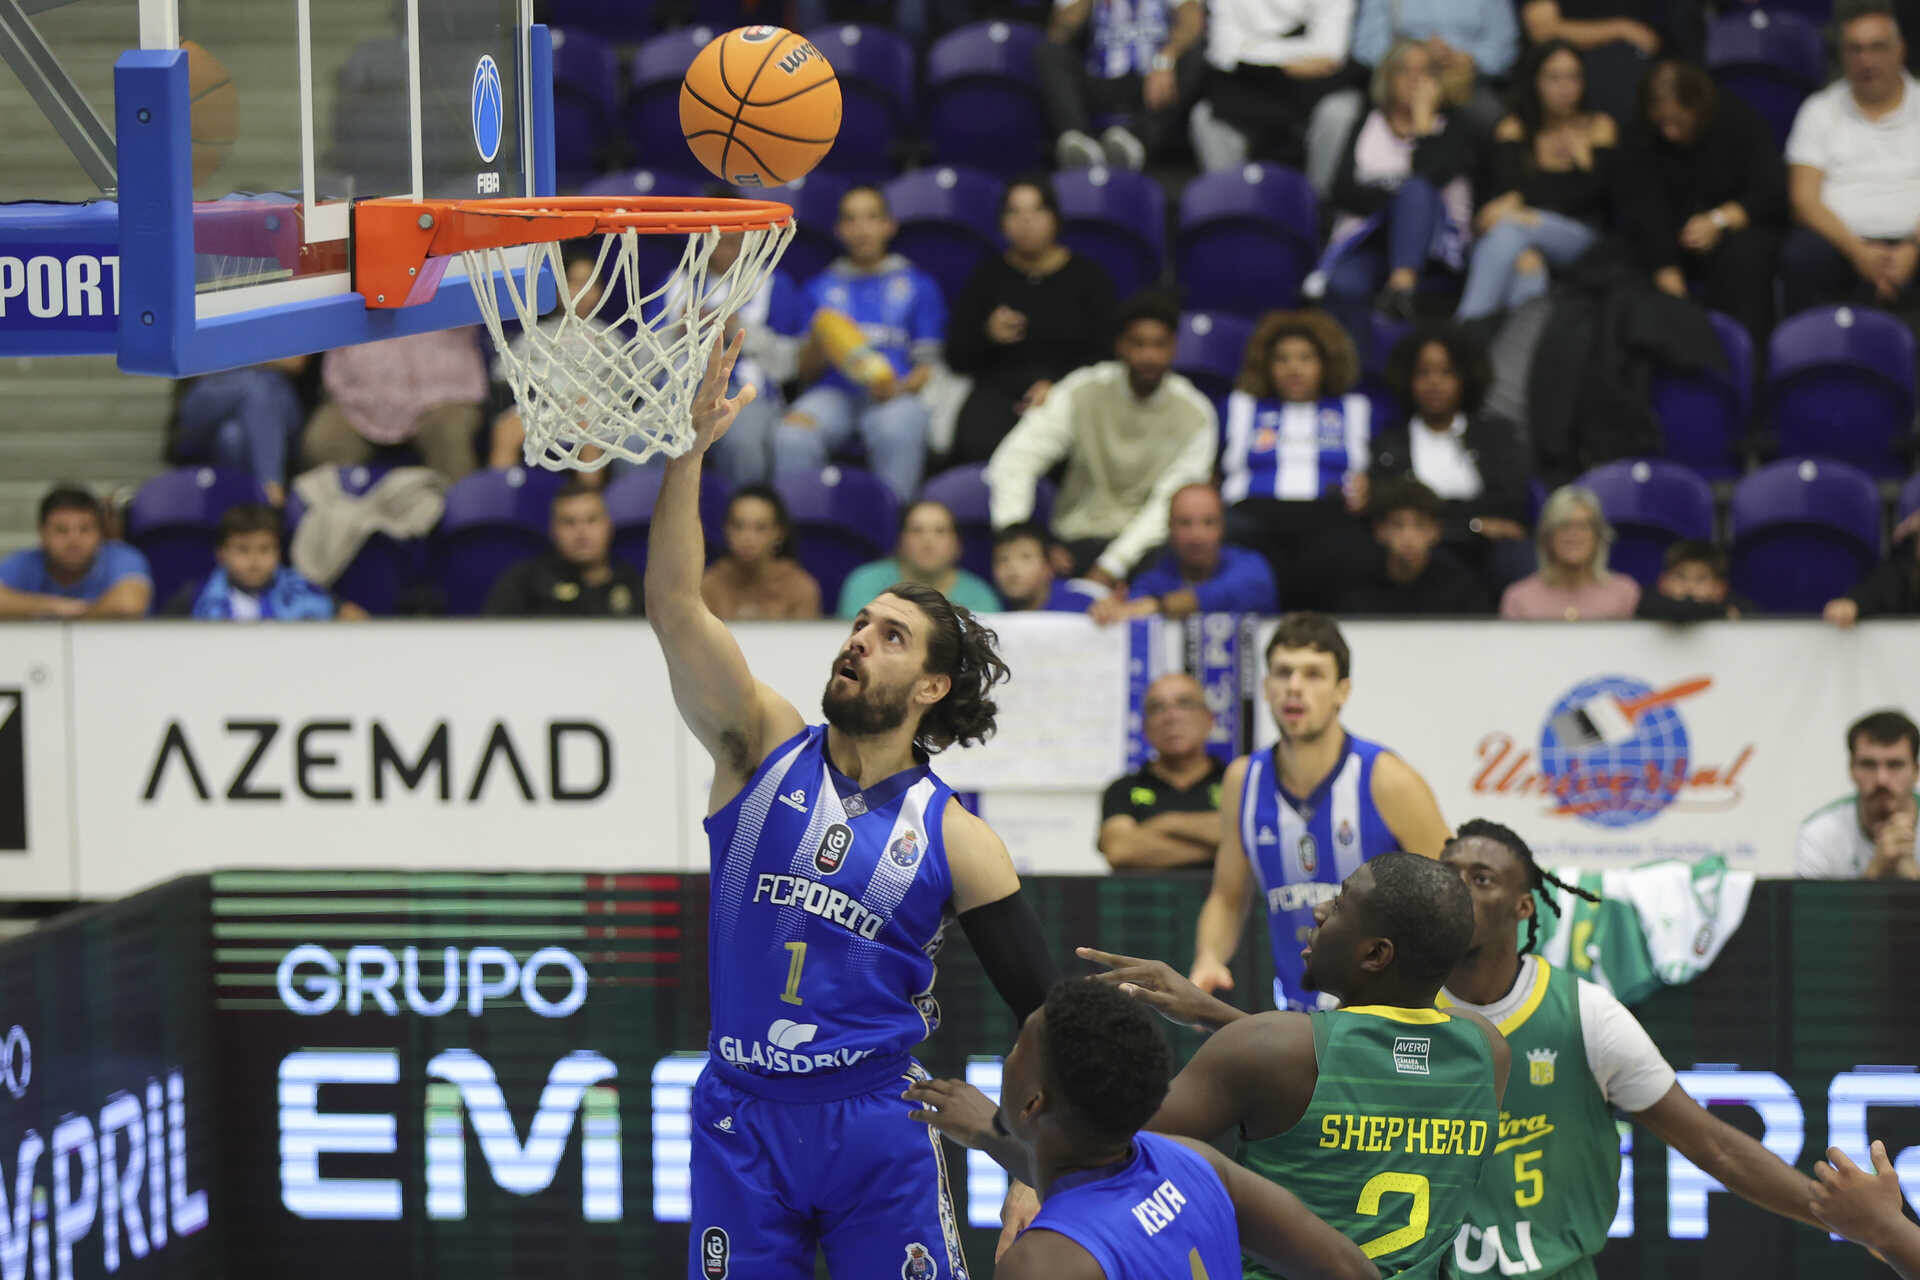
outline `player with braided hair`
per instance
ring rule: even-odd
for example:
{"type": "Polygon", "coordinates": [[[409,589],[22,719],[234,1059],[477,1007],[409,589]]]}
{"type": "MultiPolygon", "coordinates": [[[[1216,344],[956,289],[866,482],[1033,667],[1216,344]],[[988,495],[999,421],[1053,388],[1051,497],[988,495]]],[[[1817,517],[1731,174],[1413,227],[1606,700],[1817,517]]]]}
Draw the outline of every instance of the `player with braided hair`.
{"type": "Polygon", "coordinates": [[[1510,1044],[1514,1071],[1503,1101],[1498,1141],[1446,1264],[1448,1276],[1517,1275],[1574,1280],[1596,1276],[1593,1259],[1603,1247],[1618,1205],[1620,1162],[1614,1111],[1625,1113],[1733,1192],[1772,1212],[1808,1223],[1812,1183],[1749,1136],[1709,1114],[1678,1085],[1675,1072],[1631,1013],[1608,990],[1555,968],[1536,955],[1538,903],[1556,909],[1547,888],[1573,888],[1540,867],[1524,839],[1505,826],[1477,818],[1462,825],[1442,852],[1442,861],[1463,877],[1474,903],[1475,927],[1470,949],[1449,975],[1437,1003],[1479,1013],[1495,1024],[1510,1044]],[[1521,922],[1527,924],[1525,946],[1515,947],[1521,922]]]}

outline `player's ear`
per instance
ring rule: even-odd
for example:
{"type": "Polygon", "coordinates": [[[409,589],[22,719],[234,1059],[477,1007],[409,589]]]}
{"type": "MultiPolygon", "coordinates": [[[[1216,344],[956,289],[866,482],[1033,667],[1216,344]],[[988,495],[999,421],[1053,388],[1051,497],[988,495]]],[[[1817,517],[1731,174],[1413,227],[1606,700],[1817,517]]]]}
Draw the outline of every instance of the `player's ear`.
{"type": "Polygon", "coordinates": [[[1534,893],[1529,889],[1523,895],[1516,905],[1515,913],[1517,921],[1525,921],[1534,917],[1537,913],[1537,906],[1534,893]]]}
{"type": "Polygon", "coordinates": [[[949,675],[930,673],[921,676],[916,699],[924,706],[930,707],[940,702],[952,688],[952,681],[949,675]]]}
{"type": "Polygon", "coordinates": [[[1384,937],[1376,937],[1369,940],[1360,960],[1360,966],[1363,971],[1370,973],[1382,973],[1392,967],[1395,957],[1395,949],[1392,940],[1384,937]]]}

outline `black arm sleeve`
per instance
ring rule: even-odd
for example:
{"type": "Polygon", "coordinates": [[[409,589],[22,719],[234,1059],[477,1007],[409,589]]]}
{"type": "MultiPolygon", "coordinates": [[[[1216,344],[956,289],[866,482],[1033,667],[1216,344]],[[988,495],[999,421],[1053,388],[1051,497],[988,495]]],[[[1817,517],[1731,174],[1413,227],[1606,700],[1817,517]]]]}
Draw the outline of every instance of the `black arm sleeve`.
{"type": "Polygon", "coordinates": [[[1022,1025],[1029,1014],[1042,1005],[1054,980],[1053,966],[1036,914],[1019,889],[1009,896],[960,914],[959,921],[991,983],[1022,1025]]]}

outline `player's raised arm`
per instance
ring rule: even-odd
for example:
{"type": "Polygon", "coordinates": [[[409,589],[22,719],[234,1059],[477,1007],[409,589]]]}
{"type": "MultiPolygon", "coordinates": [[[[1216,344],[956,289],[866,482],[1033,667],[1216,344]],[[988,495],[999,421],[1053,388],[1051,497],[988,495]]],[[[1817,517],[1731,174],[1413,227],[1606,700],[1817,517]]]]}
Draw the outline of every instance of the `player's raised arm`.
{"type": "Polygon", "coordinates": [[[1208,1161],[1232,1200],[1242,1247],[1294,1280],[1379,1280],[1379,1270],[1355,1242],[1318,1217],[1294,1193],[1226,1158],[1210,1145],[1184,1137],[1180,1141],[1208,1161]]]}
{"type": "Polygon", "coordinates": [[[667,463],[650,530],[646,578],[647,618],[666,655],[674,699],[683,719],[717,764],[716,791],[729,783],[733,789],[750,777],[769,747],[801,729],[801,716],[788,702],[755,680],[736,641],[704,603],[700,590],[704,561],[704,538],[697,509],[703,456],[757,393],[750,384],[729,398],[726,391],[743,335],[737,333],[731,343],[716,343],[691,411],[695,440],[684,455],[667,463]]]}
{"type": "Polygon", "coordinates": [[[1221,792],[1221,841],[1214,865],[1212,887],[1199,915],[1194,961],[1188,978],[1207,994],[1233,988],[1230,966],[1240,941],[1254,882],[1242,840],[1239,819],[1242,792],[1249,767],[1246,756],[1232,761],[1223,777],[1221,792]]]}

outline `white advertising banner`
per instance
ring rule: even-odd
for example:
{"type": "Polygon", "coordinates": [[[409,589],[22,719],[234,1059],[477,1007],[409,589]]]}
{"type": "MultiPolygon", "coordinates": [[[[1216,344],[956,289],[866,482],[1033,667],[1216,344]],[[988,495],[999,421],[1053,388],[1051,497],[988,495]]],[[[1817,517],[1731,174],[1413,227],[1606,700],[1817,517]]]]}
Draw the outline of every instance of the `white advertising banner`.
{"type": "MultiPolygon", "coordinates": [[[[678,721],[659,649],[644,624],[388,622],[361,626],[241,626],[159,622],[118,626],[11,626],[0,630],[0,897],[111,897],[184,873],[234,867],[462,869],[703,870],[708,758],[678,721]]],[[[1345,628],[1355,655],[1348,728],[1393,747],[1429,781],[1450,824],[1481,815],[1516,827],[1553,863],[1600,867],[1716,853],[1759,875],[1792,875],[1793,832],[1806,813],[1848,789],[1843,729],[1866,710],[1920,707],[1920,625],[1880,623],[1842,634],[1815,622],[1701,626],[1354,623],[1345,628]]],[[[1052,616],[995,618],[1014,680],[999,691],[1001,730],[988,746],[944,753],[935,766],[960,790],[975,793],[1024,872],[1086,874],[1102,867],[1093,847],[1101,788],[1125,769],[1130,705],[1145,685],[1135,668],[1181,648],[1175,641],[1052,616]]],[[[813,720],[844,623],[742,625],[734,631],[754,673],[813,720]]],[[[1256,628],[1242,688],[1235,653],[1194,646],[1213,701],[1239,724],[1238,695],[1251,699],[1253,742],[1270,745],[1275,731],[1256,681],[1268,628],[1256,628]]]]}
{"type": "Polygon", "coordinates": [[[124,893],[180,873],[221,867],[516,868],[560,865],[581,870],[682,870],[702,867],[679,838],[677,773],[683,762],[660,650],[644,626],[521,623],[232,626],[154,622],[137,627],[74,627],[74,731],[78,749],[78,849],[80,892],[90,897],[124,893]]]}
{"type": "MultiPolygon", "coordinates": [[[[1767,876],[1791,876],[1796,826],[1813,809],[1849,791],[1845,727],[1868,711],[1890,707],[1920,714],[1920,627],[1881,623],[1843,634],[1816,622],[1740,622],[1688,628],[1599,624],[1354,623],[1343,628],[1353,652],[1352,694],[1343,719],[1353,733],[1388,744],[1427,778],[1450,825],[1479,816],[1510,825],[1547,861],[1585,867],[1625,866],[1656,858],[1724,855],[1733,866],[1767,876]]],[[[1270,744],[1277,734],[1264,698],[1256,696],[1255,743],[1270,744]]],[[[1263,649],[1271,627],[1256,636],[1263,649]]]]}
{"type": "Polygon", "coordinates": [[[67,631],[52,623],[11,623],[0,629],[0,897],[63,898],[76,894],[73,858],[71,768],[68,715],[67,631]]]}

